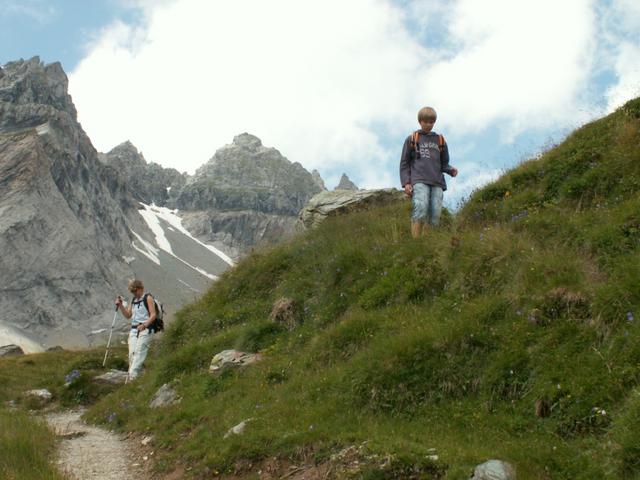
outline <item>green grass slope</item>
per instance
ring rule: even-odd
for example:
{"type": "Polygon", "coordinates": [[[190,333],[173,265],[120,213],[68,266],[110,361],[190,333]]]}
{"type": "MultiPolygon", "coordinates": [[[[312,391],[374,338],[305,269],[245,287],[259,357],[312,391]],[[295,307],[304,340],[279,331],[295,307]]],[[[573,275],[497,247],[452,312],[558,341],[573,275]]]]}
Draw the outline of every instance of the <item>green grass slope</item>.
{"type": "MultiPolygon", "coordinates": [[[[134,383],[109,394],[81,388],[70,392],[57,385],[70,370],[87,363],[78,356],[49,364],[59,397],[73,403],[78,395],[99,401],[89,410],[89,419],[121,430],[153,435],[153,456],[157,473],[179,473],[188,478],[254,478],[298,473],[304,463],[308,478],[467,478],[475,465],[494,457],[514,464],[520,479],[640,478],[640,115],[639,98],[608,117],[585,126],[538,159],[526,162],[472,195],[459,212],[425,238],[411,239],[408,226],[409,202],[329,220],[318,228],[268,251],[256,252],[230,271],[199,301],[183,309],[150,355],[146,373],[134,383]],[[207,372],[213,354],[232,348],[264,354],[263,362],[215,377],[207,372]],[[292,331],[268,321],[273,303],[284,296],[296,300],[300,325],[292,331]],[[178,391],[181,403],[160,409],[147,407],[155,390],[168,381],[178,391]],[[223,438],[231,427],[250,418],[244,434],[223,438]]],[[[6,400],[26,388],[25,359],[0,362],[1,398],[6,400]]]]}
{"type": "Polygon", "coordinates": [[[286,464],[326,462],[344,446],[360,446],[361,466],[352,476],[362,478],[467,478],[475,465],[493,457],[514,463],[520,478],[640,478],[640,134],[640,98],[610,116],[583,127],[540,158],[526,162],[472,196],[457,215],[423,239],[411,239],[408,230],[409,202],[330,220],[318,228],[272,250],[251,255],[226,274],[201,300],[182,310],[150,360],[150,371],[133,387],[117,391],[93,409],[91,417],[100,423],[116,416],[121,428],[154,433],[158,471],[170,472],[180,465],[194,478],[208,478],[217,472],[251,477],[268,458],[286,464]],[[264,362],[214,378],[207,371],[213,354],[231,348],[264,353],[264,362]],[[273,303],[282,296],[297,300],[302,325],[291,332],[268,321],[273,303]],[[159,411],[146,408],[151,396],[165,382],[172,382],[183,401],[159,411]],[[251,417],[244,434],[223,439],[229,428],[251,417]]]}

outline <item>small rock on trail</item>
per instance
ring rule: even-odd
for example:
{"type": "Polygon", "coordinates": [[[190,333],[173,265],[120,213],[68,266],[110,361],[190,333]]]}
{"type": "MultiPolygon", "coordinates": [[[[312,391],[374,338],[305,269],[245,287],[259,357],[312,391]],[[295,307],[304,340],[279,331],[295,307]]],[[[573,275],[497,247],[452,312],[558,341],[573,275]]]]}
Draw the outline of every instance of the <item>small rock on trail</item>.
{"type": "Polygon", "coordinates": [[[148,478],[142,466],[145,462],[142,453],[135,455],[136,445],[124,439],[119,435],[95,426],[86,425],[80,418],[83,412],[77,410],[57,413],[51,413],[46,416],[47,423],[56,434],[63,438],[60,443],[58,458],[60,470],[79,480],[143,480],[148,478]]]}

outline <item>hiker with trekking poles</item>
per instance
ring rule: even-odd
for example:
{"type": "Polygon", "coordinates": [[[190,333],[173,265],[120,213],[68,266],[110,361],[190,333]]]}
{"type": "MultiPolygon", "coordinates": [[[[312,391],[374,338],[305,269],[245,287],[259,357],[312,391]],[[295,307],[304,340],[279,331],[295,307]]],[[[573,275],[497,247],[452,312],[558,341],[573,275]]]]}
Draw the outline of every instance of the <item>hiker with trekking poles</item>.
{"type": "Polygon", "coordinates": [[[128,286],[130,292],[134,295],[130,306],[125,307],[123,297],[119,296],[115,300],[116,310],[116,315],[119,310],[126,318],[131,319],[131,327],[128,340],[128,353],[129,365],[128,380],[132,380],[139,376],[143,364],[147,355],[151,338],[151,334],[162,329],[162,307],[158,305],[156,301],[151,294],[145,292],[143,283],[139,280],[131,280],[128,286]]]}

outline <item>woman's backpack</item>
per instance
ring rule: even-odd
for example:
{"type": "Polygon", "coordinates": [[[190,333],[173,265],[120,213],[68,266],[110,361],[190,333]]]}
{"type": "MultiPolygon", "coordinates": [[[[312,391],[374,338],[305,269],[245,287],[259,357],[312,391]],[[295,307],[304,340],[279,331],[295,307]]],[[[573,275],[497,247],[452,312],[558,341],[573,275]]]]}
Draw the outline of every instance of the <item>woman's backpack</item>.
{"type": "MultiPolygon", "coordinates": [[[[148,328],[155,333],[164,330],[164,323],[163,319],[165,311],[162,304],[154,297],[152,297],[154,301],[156,313],[156,317],[152,325],[151,324],[148,328]]],[[[142,299],[143,304],[147,311],[148,315],[150,315],[149,306],[148,308],[147,299],[149,293],[145,293],[142,299]]],[[[132,299],[132,305],[134,300],[132,299]]]]}

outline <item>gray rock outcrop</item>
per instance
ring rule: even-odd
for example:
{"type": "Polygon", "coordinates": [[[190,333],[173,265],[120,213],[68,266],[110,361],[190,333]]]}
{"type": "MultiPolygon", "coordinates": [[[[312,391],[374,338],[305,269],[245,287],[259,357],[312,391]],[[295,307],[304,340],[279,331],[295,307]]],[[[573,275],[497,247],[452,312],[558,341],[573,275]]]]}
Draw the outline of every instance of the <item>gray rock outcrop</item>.
{"type": "Polygon", "coordinates": [[[222,147],[185,185],[176,199],[175,206],[183,212],[186,228],[203,241],[225,246],[227,252],[247,253],[253,246],[279,241],[295,231],[297,215],[311,197],[322,190],[316,178],[297,162],[291,163],[276,149],[263,146],[260,139],[246,132],[235,137],[232,144],[222,147]]]}
{"type": "Polygon", "coordinates": [[[327,190],[324,181],[321,176],[318,170],[314,169],[311,173],[312,177],[315,182],[320,188],[322,191],[327,190]]]}
{"type": "Polygon", "coordinates": [[[343,173],[340,180],[338,185],[336,186],[335,190],[345,190],[356,191],[360,189],[349,179],[349,178],[345,173],[343,173]]]}
{"type": "Polygon", "coordinates": [[[404,197],[403,192],[395,189],[380,189],[378,190],[362,190],[354,191],[344,190],[324,191],[313,197],[300,213],[299,218],[301,224],[306,228],[311,228],[317,226],[328,217],[347,214],[353,212],[366,209],[374,206],[385,205],[392,202],[401,201],[404,197]]]}
{"type": "Polygon", "coordinates": [[[296,218],[286,215],[269,214],[253,210],[231,211],[205,210],[203,211],[180,211],[184,227],[194,236],[220,249],[236,260],[240,258],[253,247],[265,243],[272,243],[292,235],[296,230],[296,218]]]}
{"type": "Polygon", "coordinates": [[[292,163],[284,157],[274,148],[264,147],[258,137],[245,133],[235,137],[232,144],[219,149],[208,163],[196,171],[195,178],[184,187],[175,205],[180,209],[194,211],[201,210],[240,211],[252,210],[264,213],[291,216],[295,216],[311,197],[321,190],[311,176],[299,163],[292,163]]]}
{"type": "Polygon", "coordinates": [[[2,357],[17,356],[24,355],[24,351],[21,347],[17,345],[12,344],[10,345],[0,346],[0,358],[2,357]]]}
{"type": "Polygon", "coordinates": [[[11,62],[5,65],[0,83],[0,252],[0,320],[44,338],[53,331],[89,323],[99,324],[104,313],[105,294],[114,292],[121,279],[133,276],[131,270],[123,258],[131,243],[130,231],[126,226],[140,221],[135,200],[130,195],[123,179],[111,168],[100,163],[95,150],[77,120],[75,108],[67,91],[68,80],[59,63],[45,65],[36,57],[26,61],[11,62]]]}
{"type": "Polygon", "coordinates": [[[155,163],[147,163],[144,157],[131,142],[126,141],[105,154],[100,154],[99,158],[101,162],[112,167],[125,177],[133,196],[139,201],[149,205],[153,203],[159,206],[173,206],[177,197],[187,180],[188,176],[171,168],[165,168],[155,163]]]}
{"type": "MultiPolygon", "coordinates": [[[[29,354],[53,345],[75,348],[106,342],[113,315],[113,299],[126,288],[127,281],[135,277],[143,279],[147,289],[169,307],[169,315],[206,290],[219,274],[233,263],[227,256],[195,239],[182,225],[176,212],[160,206],[173,206],[187,184],[188,176],[146,161],[140,152],[128,141],[106,154],[98,154],[77,120],[76,110],[67,90],[68,80],[59,63],[45,65],[35,56],[32,60],[7,63],[1,70],[0,81],[0,255],[0,344],[16,344],[29,354]]],[[[283,232],[268,218],[264,223],[257,222],[257,230],[277,236],[283,232]]],[[[242,241],[242,234],[224,233],[242,241]]],[[[117,327],[124,322],[120,315],[117,327]]]]}
{"type": "Polygon", "coordinates": [[[213,374],[218,374],[227,369],[243,367],[253,364],[262,360],[262,356],[259,354],[247,353],[235,350],[225,350],[213,356],[210,366],[209,372],[213,374]]]}

